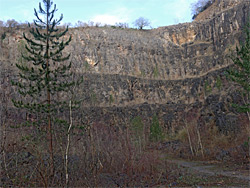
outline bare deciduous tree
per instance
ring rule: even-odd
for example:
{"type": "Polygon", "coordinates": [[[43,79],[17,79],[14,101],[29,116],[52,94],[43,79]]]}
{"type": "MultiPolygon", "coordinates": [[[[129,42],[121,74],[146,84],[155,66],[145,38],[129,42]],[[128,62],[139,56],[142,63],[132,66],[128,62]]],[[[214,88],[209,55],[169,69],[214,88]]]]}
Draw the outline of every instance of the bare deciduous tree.
{"type": "Polygon", "coordinates": [[[7,20],[6,25],[6,26],[10,28],[16,27],[20,24],[18,22],[13,19],[9,20],[7,20]]]}
{"type": "Polygon", "coordinates": [[[79,20],[78,22],[77,20],[77,24],[76,22],[75,27],[87,27],[89,25],[85,22],[83,22],[79,20]]]}
{"type": "Polygon", "coordinates": [[[137,28],[141,30],[145,27],[150,26],[150,21],[147,19],[143,17],[141,17],[136,20],[135,21],[133,24],[135,25],[133,26],[139,27],[137,28]]]}

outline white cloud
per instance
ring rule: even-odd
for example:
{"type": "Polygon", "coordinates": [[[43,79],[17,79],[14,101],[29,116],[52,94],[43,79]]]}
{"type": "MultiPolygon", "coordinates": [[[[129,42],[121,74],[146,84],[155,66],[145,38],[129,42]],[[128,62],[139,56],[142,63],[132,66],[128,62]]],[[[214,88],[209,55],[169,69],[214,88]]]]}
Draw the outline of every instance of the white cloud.
{"type": "Polygon", "coordinates": [[[123,20],[120,18],[114,15],[103,14],[101,15],[97,15],[90,20],[96,23],[108,24],[113,25],[118,22],[122,22],[123,20]]]}
{"type": "Polygon", "coordinates": [[[119,8],[116,8],[113,12],[102,14],[96,15],[90,19],[92,21],[96,23],[98,22],[104,24],[114,25],[115,23],[124,22],[129,22],[130,18],[130,17],[132,10],[128,10],[127,8],[123,7],[119,8]]]}

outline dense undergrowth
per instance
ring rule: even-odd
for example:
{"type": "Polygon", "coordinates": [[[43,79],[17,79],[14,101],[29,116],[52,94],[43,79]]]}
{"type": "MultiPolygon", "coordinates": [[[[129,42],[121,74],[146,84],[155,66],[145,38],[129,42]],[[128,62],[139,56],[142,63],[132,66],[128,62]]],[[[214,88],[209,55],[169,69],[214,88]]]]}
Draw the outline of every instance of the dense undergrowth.
{"type": "MultiPolygon", "coordinates": [[[[114,125],[106,125],[97,122],[90,125],[74,129],[71,138],[68,169],[69,175],[69,186],[76,187],[98,187],[102,186],[109,187],[138,187],[166,185],[186,186],[195,185],[211,185],[220,180],[191,174],[175,165],[167,162],[166,158],[177,158],[199,160],[216,160],[225,163],[231,163],[238,164],[242,168],[246,168],[248,163],[249,158],[247,137],[249,129],[244,122],[244,116],[240,117],[242,121],[241,131],[226,134],[219,131],[213,122],[203,127],[197,127],[194,121],[190,121],[177,131],[162,135],[165,130],[153,132],[152,135],[152,130],[164,128],[158,124],[157,116],[153,116],[151,126],[145,126],[142,117],[133,118],[127,127],[122,127],[114,125]],[[198,129],[202,130],[198,134],[198,129]],[[152,126],[158,127],[153,129],[152,126]],[[186,181],[189,179],[193,181],[186,181]]],[[[54,176],[50,178],[49,167],[49,154],[46,149],[47,142],[36,142],[29,139],[30,134],[37,135],[31,128],[8,128],[4,131],[5,135],[1,150],[1,186],[41,186],[46,187],[61,186],[65,186],[65,153],[64,143],[67,140],[58,139],[63,137],[55,132],[55,151],[54,155],[55,171],[54,176]]]]}

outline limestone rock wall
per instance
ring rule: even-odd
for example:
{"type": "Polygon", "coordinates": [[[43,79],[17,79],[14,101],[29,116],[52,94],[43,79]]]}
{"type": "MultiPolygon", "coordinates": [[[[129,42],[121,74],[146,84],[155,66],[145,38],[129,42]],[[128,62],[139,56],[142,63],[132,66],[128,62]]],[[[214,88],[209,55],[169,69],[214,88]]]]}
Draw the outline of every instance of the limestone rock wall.
{"type": "Polygon", "coordinates": [[[223,11],[225,11],[243,2],[243,1],[247,2],[250,0],[214,0],[214,3],[205,10],[196,16],[195,21],[200,21],[213,18],[216,14],[220,14],[223,11]]]}
{"type": "Polygon", "coordinates": [[[74,37],[74,42],[71,48],[74,57],[73,61],[81,63],[82,69],[79,65],[79,72],[92,72],[104,74],[114,74],[127,75],[157,79],[175,80],[195,77],[203,75],[209,72],[229,65],[228,59],[224,56],[229,48],[232,48],[238,41],[239,36],[243,26],[246,22],[249,14],[249,2],[238,4],[238,5],[217,15],[216,17],[202,22],[195,22],[164,27],[148,31],[123,30],[108,28],[89,28],[80,30],[74,29],[72,33],[74,37]],[[93,66],[96,62],[98,66],[93,66]]]}
{"type": "MultiPolygon", "coordinates": [[[[241,1],[234,6],[218,13],[209,19],[143,31],[128,29],[98,28],[87,28],[69,29],[73,39],[67,50],[71,55],[74,73],[84,76],[84,82],[77,96],[83,100],[81,115],[88,121],[104,121],[108,123],[115,120],[123,124],[135,116],[141,116],[149,123],[153,113],[157,113],[163,126],[170,127],[178,124],[178,114],[190,106],[199,109],[201,114],[215,114],[214,122],[224,122],[217,119],[224,118],[230,112],[226,104],[232,101],[230,84],[226,81],[224,74],[225,69],[232,64],[228,56],[229,50],[234,48],[241,38],[242,28],[247,22],[250,15],[250,1],[241,1]],[[222,84],[223,88],[218,87],[218,80],[222,84]]],[[[6,95],[6,83],[17,74],[15,64],[20,58],[20,52],[23,30],[14,30],[7,33],[7,37],[1,41],[0,50],[1,76],[1,97],[6,95]]],[[[9,93],[13,94],[17,93],[12,89],[9,93]]],[[[217,123],[222,126],[227,123],[217,123]]]]}

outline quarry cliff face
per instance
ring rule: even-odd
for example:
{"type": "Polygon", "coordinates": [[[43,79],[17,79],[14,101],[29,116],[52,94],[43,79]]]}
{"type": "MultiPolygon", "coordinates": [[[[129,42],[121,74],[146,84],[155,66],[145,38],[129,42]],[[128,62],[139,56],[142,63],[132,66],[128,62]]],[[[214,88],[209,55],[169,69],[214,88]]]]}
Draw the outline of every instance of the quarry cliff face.
{"type": "MultiPolygon", "coordinates": [[[[225,54],[226,50],[235,45],[239,36],[238,35],[246,21],[249,13],[248,1],[243,2],[215,15],[210,19],[202,21],[163,27],[147,31],[129,30],[123,30],[108,28],[93,28],[75,29],[71,31],[73,36],[73,43],[70,50],[73,52],[74,61],[81,63],[81,66],[86,65],[80,62],[87,62],[89,65],[89,72],[104,74],[117,74],[151,78],[156,79],[162,79],[171,80],[191,78],[196,76],[205,74],[214,69],[220,68],[229,65],[221,55],[225,54]],[[156,69],[158,74],[154,73],[156,69]],[[97,62],[98,66],[94,66],[97,62]],[[218,60],[219,57],[223,60],[218,60]]],[[[78,71],[84,71],[84,66],[81,70],[78,71]]]]}
{"type": "MultiPolygon", "coordinates": [[[[247,22],[250,15],[250,1],[237,1],[239,2],[205,18],[193,22],[142,31],[130,29],[98,28],[75,28],[68,31],[72,36],[72,41],[66,50],[71,53],[71,59],[75,72],[84,77],[84,82],[78,97],[84,98],[82,104],[84,116],[88,122],[103,121],[108,123],[115,121],[126,123],[136,116],[140,116],[148,123],[155,112],[161,121],[162,126],[172,127],[178,124],[179,113],[190,107],[199,109],[202,115],[214,114],[214,120],[219,127],[230,126],[236,119],[231,114],[227,107],[227,103],[232,101],[230,85],[226,80],[224,72],[232,63],[228,56],[230,49],[234,49],[242,37],[242,29],[247,22]]],[[[14,64],[20,57],[20,44],[22,40],[22,30],[7,33],[7,38],[1,41],[0,57],[1,65],[1,94],[12,76],[17,74],[14,64]]]]}

